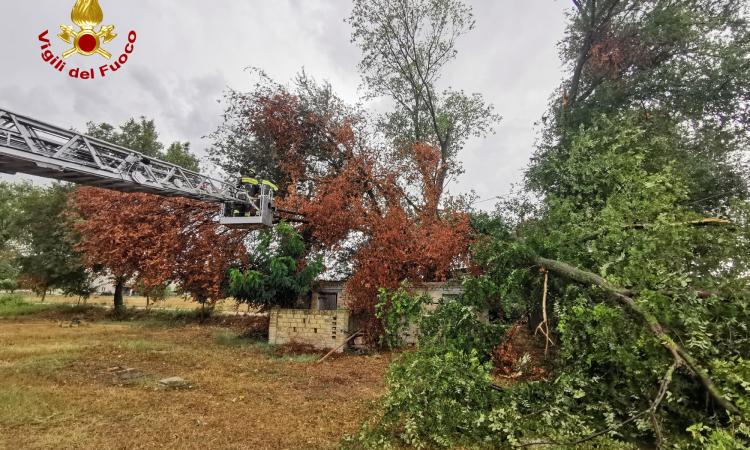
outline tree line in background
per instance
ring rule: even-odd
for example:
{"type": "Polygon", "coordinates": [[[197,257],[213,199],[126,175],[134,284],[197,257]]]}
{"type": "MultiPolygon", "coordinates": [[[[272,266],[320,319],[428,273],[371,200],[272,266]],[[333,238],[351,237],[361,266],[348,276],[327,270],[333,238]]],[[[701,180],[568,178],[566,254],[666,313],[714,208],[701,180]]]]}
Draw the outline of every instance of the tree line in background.
{"type": "Polygon", "coordinates": [[[56,184],[46,188],[35,187],[29,184],[0,183],[0,289],[10,291],[22,288],[31,289],[44,298],[51,289],[58,289],[69,295],[88,297],[91,292],[90,276],[74,246],[76,239],[71,229],[66,225],[67,197],[73,188],[56,184]]]}

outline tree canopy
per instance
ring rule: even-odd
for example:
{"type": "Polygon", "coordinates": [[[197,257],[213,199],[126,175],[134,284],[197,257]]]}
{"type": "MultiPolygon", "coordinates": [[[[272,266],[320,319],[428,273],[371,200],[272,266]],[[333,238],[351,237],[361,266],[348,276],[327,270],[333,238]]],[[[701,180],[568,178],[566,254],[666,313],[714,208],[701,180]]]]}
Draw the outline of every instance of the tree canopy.
{"type": "Polygon", "coordinates": [[[433,188],[441,198],[451,176],[458,176],[462,171],[459,153],[468,138],[485,136],[500,118],[494,112],[494,107],[486,103],[480,94],[475,93],[471,95],[449,88],[440,91],[438,84],[445,68],[457,55],[456,45],[458,38],[474,29],[474,18],[470,7],[457,0],[355,0],[353,11],[347,22],[353,27],[352,40],[362,49],[362,58],[359,67],[363,82],[370,96],[386,96],[393,101],[394,108],[383,116],[378,123],[394,146],[408,157],[414,145],[423,144],[438,148],[440,157],[433,188]]]}
{"type": "MultiPolygon", "coordinates": [[[[237,233],[222,230],[215,221],[218,211],[216,205],[179,198],[170,198],[147,194],[129,194],[93,188],[78,188],[72,195],[70,204],[76,221],[74,228],[82,238],[76,247],[83,253],[86,264],[93,267],[103,267],[115,282],[114,306],[119,310],[124,306],[122,294],[125,283],[133,282],[149,292],[171,282],[179,283],[182,290],[201,302],[220,299],[223,295],[224,272],[240,253],[242,237],[237,233]]],[[[130,119],[117,129],[108,123],[89,123],[87,134],[181,166],[189,170],[198,171],[198,160],[190,151],[189,143],[173,142],[164,153],[164,146],[159,140],[154,121],[142,117],[138,120],[130,119]]]]}
{"type": "Polygon", "coordinates": [[[453,270],[465,267],[471,233],[464,197],[451,197],[446,189],[451,177],[462,172],[458,155],[467,138],[487,134],[498,118],[477,93],[471,96],[452,90],[438,91],[437,83],[445,66],[455,57],[455,40],[474,26],[470,10],[457,1],[430,1],[418,2],[384,1],[380,2],[357,2],[349,20],[353,28],[352,39],[364,50],[360,71],[371,96],[388,95],[394,102],[396,109],[374,120],[357,106],[350,106],[335,95],[329,83],[319,83],[302,72],[289,87],[274,82],[259,71],[260,81],[250,92],[230,91],[226,97],[225,123],[213,135],[212,159],[228,173],[247,172],[270,176],[287,188],[280,195],[279,206],[304,215],[303,237],[309,250],[322,251],[338,262],[339,277],[348,277],[352,298],[348,307],[368,324],[371,338],[376,339],[380,326],[375,316],[378,288],[396,289],[405,278],[417,283],[445,280],[453,270]],[[390,45],[395,53],[381,52],[390,45]]]}
{"type": "Polygon", "coordinates": [[[241,267],[232,267],[229,272],[229,293],[239,302],[265,309],[272,306],[294,308],[305,295],[309,293],[313,282],[323,269],[321,258],[306,257],[305,245],[299,233],[288,224],[280,223],[272,230],[262,230],[250,247],[248,263],[241,267]]]}
{"type": "Polygon", "coordinates": [[[52,289],[61,289],[64,293],[87,297],[91,293],[90,274],[83,265],[80,255],[74,248],[78,237],[71,232],[67,218],[67,196],[72,188],[66,185],[54,184],[48,187],[36,187],[29,184],[18,184],[0,183],[0,208],[2,215],[0,226],[0,280],[5,280],[6,287],[17,287],[21,286],[32,289],[43,296],[52,289]]]}

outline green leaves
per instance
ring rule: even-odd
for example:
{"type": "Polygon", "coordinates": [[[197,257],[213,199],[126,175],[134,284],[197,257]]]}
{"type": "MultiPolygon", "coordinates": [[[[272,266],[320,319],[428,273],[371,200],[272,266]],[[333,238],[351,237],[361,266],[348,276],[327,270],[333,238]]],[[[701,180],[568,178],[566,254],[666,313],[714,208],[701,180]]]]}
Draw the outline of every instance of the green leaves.
{"type": "Polygon", "coordinates": [[[58,184],[43,188],[25,184],[10,184],[0,183],[0,213],[5,212],[9,216],[0,218],[0,237],[4,237],[5,242],[0,242],[0,279],[8,290],[13,290],[22,284],[42,294],[52,289],[60,289],[67,293],[86,297],[91,294],[90,275],[83,266],[80,255],[74,248],[78,238],[69,227],[68,209],[67,204],[70,187],[58,184]]]}
{"type": "Polygon", "coordinates": [[[378,301],[375,306],[375,316],[379,319],[383,329],[383,333],[380,337],[380,344],[385,347],[391,349],[403,346],[402,334],[407,331],[422,314],[424,305],[430,302],[430,297],[426,294],[419,295],[411,292],[410,286],[406,283],[402,283],[398,290],[392,291],[381,288],[378,293],[378,301]]]}
{"type": "Polygon", "coordinates": [[[323,269],[323,265],[320,259],[303,259],[305,251],[304,245],[298,232],[288,224],[280,223],[272,231],[266,230],[261,233],[250,254],[250,263],[244,268],[234,267],[229,270],[229,293],[239,302],[265,308],[274,306],[295,307],[301,296],[309,292],[312,282],[323,269]]]}
{"type": "MultiPolygon", "coordinates": [[[[497,299],[507,317],[518,318],[537,310],[541,293],[539,268],[529,267],[527,254],[549,256],[597,274],[633,292],[639,307],[656,317],[702,364],[712,367],[710,375],[733,402],[746,397],[743,355],[748,355],[748,251],[748,201],[736,198],[725,211],[733,225],[710,225],[699,220],[713,215],[698,214],[692,206],[691,183],[672,149],[681,144],[678,127],[659,134],[635,115],[619,115],[615,118],[599,117],[567,136],[566,146],[556,166],[547,169],[554,186],[540,202],[533,218],[518,219],[529,211],[516,204],[495,221],[518,224],[512,233],[497,233],[487,220],[477,221],[489,235],[474,244],[474,261],[482,267],[483,275],[467,282],[467,295],[497,299]]],[[[503,401],[515,404],[521,415],[500,406],[489,415],[491,424],[508,435],[508,441],[528,442],[538,436],[568,442],[619,423],[648,408],[670,362],[659,341],[596,288],[571,284],[551,275],[547,300],[553,305],[550,321],[557,334],[556,378],[545,383],[519,385],[503,395],[503,401]],[[524,421],[522,416],[541,409],[546,412],[539,419],[524,421]]],[[[689,440],[684,428],[702,419],[699,434],[702,443],[734,448],[748,438],[734,428],[725,428],[721,414],[706,408],[702,389],[688,371],[679,368],[657,415],[661,438],[691,448],[701,445],[689,440]]],[[[657,432],[650,421],[639,419],[617,429],[617,441],[636,442],[652,440],[657,432]]]]}
{"type": "Polygon", "coordinates": [[[379,127],[394,146],[393,158],[404,158],[398,153],[415,144],[427,144],[440,149],[441,166],[439,177],[440,195],[447,175],[461,173],[462,169],[457,155],[469,138],[489,134],[500,118],[479,93],[468,95],[462,91],[438,88],[437,84],[447,66],[457,55],[456,44],[459,38],[474,28],[472,9],[460,0],[417,0],[413,1],[355,0],[352,14],[347,20],[353,28],[352,41],[362,49],[362,58],[359,67],[363,82],[371,97],[384,95],[393,99],[394,110],[385,114],[380,120],[379,127]]]}
{"type": "Polygon", "coordinates": [[[245,292],[249,292],[260,289],[262,287],[263,277],[261,273],[255,270],[248,270],[247,272],[243,272],[239,269],[233,268],[229,270],[230,287],[230,291],[236,293],[245,292]]]}
{"type": "Polygon", "coordinates": [[[420,348],[433,347],[441,349],[445,351],[476,352],[482,361],[487,361],[492,349],[501,342],[501,338],[507,328],[504,324],[498,324],[483,320],[487,310],[468,304],[471,302],[466,294],[465,298],[444,300],[432,311],[424,315],[419,324],[418,344],[420,348]]]}
{"type": "Polygon", "coordinates": [[[173,163],[185,169],[197,172],[199,168],[198,158],[190,150],[190,144],[186,142],[174,142],[164,151],[164,144],[159,141],[159,137],[154,120],[141,116],[138,120],[131,118],[120,126],[118,131],[112,124],[88,122],[86,134],[90,136],[135,150],[145,155],[173,163]]]}
{"type": "Polygon", "coordinates": [[[442,351],[434,346],[411,353],[406,353],[393,364],[386,379],[388,393],[383,400],[382,418],[377,425],[366,428],[355,438],[348,438],[348,445],[352,448],[376,448],[378,443],[393,441],[385,436],[395,437],[399,444],[419,448],[449,448],[475,445],[489,435],[483,411],[488,411],[499,397],[490,387],[489,364],[482,361],[477,352],[442,351]]]}

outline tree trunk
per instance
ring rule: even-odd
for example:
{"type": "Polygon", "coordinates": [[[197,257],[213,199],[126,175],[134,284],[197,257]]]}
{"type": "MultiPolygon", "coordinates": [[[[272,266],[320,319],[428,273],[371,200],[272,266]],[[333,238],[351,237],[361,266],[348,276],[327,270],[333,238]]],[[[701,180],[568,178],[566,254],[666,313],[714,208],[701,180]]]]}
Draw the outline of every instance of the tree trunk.
{"type": "Polygon", "coordinates": [[[121,277],[116,278],[116,283],[114,295],[114,311],[115,315],[119,315],[124,309],[124,301],[123,296],[124,284],[125,280],[121,277]]]}
{"type": "Polygon", "coordinates": [[[718,388],[713,382],[706,371],[700,365],[686,350],[672,339],[666,332],[655,316],[640,307],[631,296],[632,291],[614,285],[599,275],[576,268],[568,264],[558,261],[535,256],[534,263],[552,272],[582,284],[593,285],[600,287],[608,294],[610,298],[628,310],[647,326],[650,332],[659,339],[660,343],[669,351],[676,362],[684,362],[699,380],[713,400],[728,412],[738,413],[738,409],[730,401],[726,399],[718,388]]]}
{"type": "Polygon", "coordinates": [[[44,302],[46,298],[47,291],[47,287],[44,287],[42,293],[41,302],[44,302]]]}

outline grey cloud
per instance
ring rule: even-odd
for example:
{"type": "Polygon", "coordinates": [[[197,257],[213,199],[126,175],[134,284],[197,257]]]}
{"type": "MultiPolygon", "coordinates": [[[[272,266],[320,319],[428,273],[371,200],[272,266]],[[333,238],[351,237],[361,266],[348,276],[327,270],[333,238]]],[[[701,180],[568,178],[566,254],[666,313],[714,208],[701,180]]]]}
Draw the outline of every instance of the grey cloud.
{"type": "MultiPolygon", "coordinates": [[[[20,44],[6,46],[3,60],[15,62],[5,69],[0,85],[0,105],[66,127],[83,128],[87,121],[121,123],[129,117],[143,115],[154,118],[164,141],[189,140],[198,152],[209,144],[200,138],[215,129],[221,119],[222,105],[216,103],[227,86],[246,90],[251,84],[245,66],[259,66],[281,82],[286,82],[303,66],[315,78],[329,80],[340,95],[350,102],[360,101],[359,77],[355,69],[360,57],[358,49],[349,41],[349,25],[343,22],[352,9],[348,0],[284,0],[264,1],[134,0],[126,2],[102,1],[106,22],[115,24],[120,35],[110,45],[114,53],[121,50],[128,29],[138,30],[137,49],[122,70],[94,81],[72,80],[51,70],[39,59],[38,33],[48,27],[55,51],[60,52],[64,45],[54,37],[59,24],[68,22],[72,1],[42,0],[33,2],[15,2],[5,6],[4,13],[15,19],[4,24],[6,36],[13,36],[20,44]]],[[[482,199],[507,192],[513,182],[519,182],[532,150],[537,131],[533,125],[544,112],[548,98],[558,84],[562,74],[555,43],[562,37],[566,2],[559,0],[467,0],[474,8],[478,27],[459,41],[459,54],[442,79],[442,85],[484,94],[504,118],[494,135],[469,141],[463,153],[465,173],[450,189],[459,192],[475,189],[482,199]]],[[[378,98],[367,104],[374,111],[382,111],[390,102],[378,98]]],[[[73,56],[70,64],[96,66],[90,58],[73,56]]]]}

